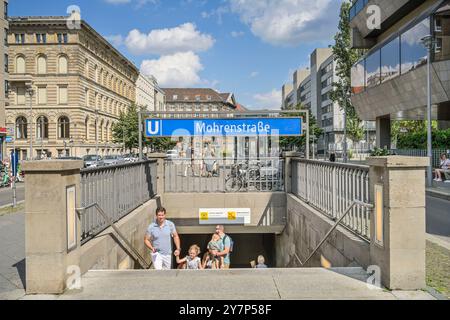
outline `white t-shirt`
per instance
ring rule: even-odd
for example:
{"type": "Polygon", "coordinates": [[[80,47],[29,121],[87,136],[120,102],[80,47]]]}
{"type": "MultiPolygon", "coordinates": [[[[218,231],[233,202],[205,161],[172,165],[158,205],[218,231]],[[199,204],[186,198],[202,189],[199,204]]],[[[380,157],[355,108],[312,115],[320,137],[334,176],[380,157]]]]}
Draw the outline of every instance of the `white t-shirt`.
{"type": "Polygon", "coordinates": [[[450,159],[445,159],[447,160],[441,160],[441,168],[444,170],[448,170],[450,167],[450,159]]]}
{"type": "Polygon", "coordinates": [[[190,256],[188,256],[186,257],[187,263],[187,269],[190,270],[196,270],[200,269],[201,261],[202,260],[198,257],[191,259],[190,256]]]}

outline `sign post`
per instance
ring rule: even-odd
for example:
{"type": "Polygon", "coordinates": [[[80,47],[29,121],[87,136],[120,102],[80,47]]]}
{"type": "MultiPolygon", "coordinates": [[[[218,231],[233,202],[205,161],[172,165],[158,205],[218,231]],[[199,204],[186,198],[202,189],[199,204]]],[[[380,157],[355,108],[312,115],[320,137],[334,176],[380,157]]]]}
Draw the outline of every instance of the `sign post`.
{"type": "Polygon", "coordinates": [[[17,205],[17,197],[16,182],[18,162],[17,155],[15,147],[15,127],[14,125],[10,127],[8,127],[8,132],[7,143],[13,143],[13,150],[11,156],[11,184],[13,192],[13,207],[15,208],[17,205]]]}

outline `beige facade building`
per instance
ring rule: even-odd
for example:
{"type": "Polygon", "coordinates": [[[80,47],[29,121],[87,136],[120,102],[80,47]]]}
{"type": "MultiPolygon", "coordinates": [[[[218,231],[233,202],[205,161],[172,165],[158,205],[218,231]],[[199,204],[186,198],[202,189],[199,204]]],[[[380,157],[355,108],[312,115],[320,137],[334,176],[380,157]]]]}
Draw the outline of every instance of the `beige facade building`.
{"type": "Polygon", "coordinates": [[[140,73],[136,83],[136,105],[148,111],[165,111],[165,94],[159,86],[156,78],[152,76],[146,76],[140,73]]]}
{"type": "Polygon", "coordinates": [[[8,38],[9,48],[10,92],[6,115],[7,124],[15,128],[15,142],[8,144],[8,150],[13,150],[13,145],[21,159],[29,158],[31,153],[33,158],[44,156],[53,158],[66,155],[79,157],[89,154],[97,154],[102,155],[119,153],[122,149],[123,145],[113,143],[112,127],[119,119],[120,112],[125,112],[136,99],[135,86],[139,73],[137,68],[84,21],[80,21],[79,26],[75,26],[67,22],[67,17],[18,17],[10,19],[10,29],[8,38]]]}
{"type": "Polygon", "coordinates": [[[7,134],[5,109],[6,105],[6,98],[8,87],[8,50],[7,35],[9,27],[8,20],[8,1],[0,1],[0,38],[4,40],[1,46],[0,61],[1,68],[0,77],[0,87],[1,85],[0,94],[0,160],[7,158],[6,151],[6,138],[7,134]]]}
{"type": "Polygon", "coordinates": [[[164,88],[163,90],[166,95],[166,111],[173,112],[192,112],[194,117],[201,117],[200,112],[236,111],[236,106],[237,104],[233,93],[219,93],[213,89],[203,88],[189,88],[185,89],[177,88],[164,88]]]}

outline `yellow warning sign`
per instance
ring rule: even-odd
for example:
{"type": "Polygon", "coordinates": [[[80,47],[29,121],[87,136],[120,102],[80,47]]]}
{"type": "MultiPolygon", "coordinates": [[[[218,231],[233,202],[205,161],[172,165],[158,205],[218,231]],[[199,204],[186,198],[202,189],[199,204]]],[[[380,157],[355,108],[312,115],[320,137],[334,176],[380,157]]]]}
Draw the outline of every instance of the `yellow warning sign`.
{"type": "Polygon", "coordinates": [[[209,220],[209,216],[208,212],[201,212],[200,215],[200,220],[207,221],[205,220],[209,220]]]}
{"type": "Polygon", "coordinates": [[[229,212],[228,213],[228,220],[236,220],[237,218],[237,213],[233,211],[229,212]]]}

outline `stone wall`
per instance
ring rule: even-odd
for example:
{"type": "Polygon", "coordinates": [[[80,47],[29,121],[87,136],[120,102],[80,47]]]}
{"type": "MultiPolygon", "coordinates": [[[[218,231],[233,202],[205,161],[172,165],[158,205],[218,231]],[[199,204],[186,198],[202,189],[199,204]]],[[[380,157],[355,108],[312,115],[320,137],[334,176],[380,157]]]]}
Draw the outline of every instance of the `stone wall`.
{"type": "MultiPolygon", "coordinates": [[[[80,248],[80,266],[82,274],[90,270],[99,270],[136,269],[140,268],[138,263],[131,258],[127,247],[125,247],[120,239],[117,239],[116,233],[110,228],[109,228],[88,242],[80,248]]],[[[149,250],[145,247],[144,241],[144,237],[149,224],[153,221],[156,209],[158,206],[159,199],[154,199],[149,201],[118,222],[116,226],[133,246],[148,263],[151,261],[149,250]]]]}
{"type": "MultiPolygon", "coordinates": [[[[285,267],[290,263],[294,253],[295,252],[303,263],[318,245],[333,226],[334,222],[293,195],[287,195],[287,225],[282,235],[276,238],[276,255],[277,267],[285,267]]],[[[353,234],[343,227],[338,227],[336,231],[331,235],[329,239],[307,265],[307,267],[339,267],[358,266],[367,267],[370,263],[370,244],[353,234]]],[[[294,260],[295,267],[300,265],[294,260]]]]}

